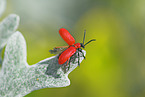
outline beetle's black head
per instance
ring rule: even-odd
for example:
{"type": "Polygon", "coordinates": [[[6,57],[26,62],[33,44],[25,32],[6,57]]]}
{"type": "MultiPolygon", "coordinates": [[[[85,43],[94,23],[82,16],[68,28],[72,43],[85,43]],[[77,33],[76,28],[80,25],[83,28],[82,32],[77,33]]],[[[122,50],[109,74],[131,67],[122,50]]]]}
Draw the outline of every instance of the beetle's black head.
{"type": "Polygon", "coordinates": [[[85,48],[84,44],[82,43],[80,43],[81,47],[84,48],[85,48]]]}

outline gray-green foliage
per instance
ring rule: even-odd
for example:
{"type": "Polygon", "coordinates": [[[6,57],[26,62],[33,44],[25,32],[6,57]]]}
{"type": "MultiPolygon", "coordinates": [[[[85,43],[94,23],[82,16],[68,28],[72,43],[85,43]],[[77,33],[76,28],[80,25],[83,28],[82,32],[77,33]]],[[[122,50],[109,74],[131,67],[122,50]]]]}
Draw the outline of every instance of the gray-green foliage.
{"type": "Polygon", "coordinates": [[[5,9],[6,1],[7,0],[0,0],[0,18],[5,9]]]}
{"type": "MultiPolygon", "coordinates": [[[[0,75],[0,97],[5,97],[3,96],[10,97],[20,97],[25,95],[31,92],[31,91],[43,88],[60,87],[64,87],[69,85],[70,84],[70,80],[68,78],[68,74],[77,67],[77,57],[76,60],[73,64],[72,61],[70,64],[71,66],[68,72],[66,73],[64,73],[61,67],[62,66],[58,64],[58,56],[54,56],[52,57],[41,61],[36,64],[30,66],[29,64],[28,66],[26,55],[26,44],[23,35],[19,32],[18,31],[12,35],[9,39],[7,45],[5,49],[5,54],[0,75]]],[[[83,59],[83,57],[80,57],[80,63],[83,59]]]]}
{"type": "Polygon", "coordinates": [[[7,17],[1,22],[0,23],[0,65],[2,61],[1,57],[1,53],[3,48],[6,44],[8,40],[9,37],[14,33],[15,33],[16,30],[19,24],[19,16],[15,15],[16,14],[12,14],[7,17]]]}
{"type": "Polygon", "coordinates": [[[0,24],[0,49],[2,49],[5,45],[7,43],[8,39],[16,30],[19,24],[19,16],[15,15],[16,14],[12,14],[10,15],[3,20],[0,24]]]}

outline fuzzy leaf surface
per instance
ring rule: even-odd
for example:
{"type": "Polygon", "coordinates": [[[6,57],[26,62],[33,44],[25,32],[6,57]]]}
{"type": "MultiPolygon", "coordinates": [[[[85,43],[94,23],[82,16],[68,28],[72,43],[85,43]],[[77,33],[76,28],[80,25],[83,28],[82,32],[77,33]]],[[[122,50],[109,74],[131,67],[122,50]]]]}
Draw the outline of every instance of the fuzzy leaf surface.
{"type": "Polygon", "coordinates": [[[19,16],[15,15],[16,14],[12,14],[7,17],[1,22],[0,23],[0,49],[2,49],[6,44],[8,40],[8,39],[16,30],[18,27],[20,18],[19,20],[19,16]]]}

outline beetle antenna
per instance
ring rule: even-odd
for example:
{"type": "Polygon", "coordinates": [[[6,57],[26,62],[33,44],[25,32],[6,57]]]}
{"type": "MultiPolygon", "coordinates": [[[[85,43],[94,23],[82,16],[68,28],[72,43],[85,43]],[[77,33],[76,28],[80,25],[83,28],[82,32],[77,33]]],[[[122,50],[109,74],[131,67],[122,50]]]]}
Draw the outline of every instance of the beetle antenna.
{"type": "Polygon", "coordinates": [[[89,41],[83,46],[85,46],[91,42],[94,41],[96,41],[96,39],[93,39],[89,41]]]}
{"type": "Polygon", "coordinates": [[[84,44],[86,32],[86,28],[84,31],[83,43],[84,44]]]}

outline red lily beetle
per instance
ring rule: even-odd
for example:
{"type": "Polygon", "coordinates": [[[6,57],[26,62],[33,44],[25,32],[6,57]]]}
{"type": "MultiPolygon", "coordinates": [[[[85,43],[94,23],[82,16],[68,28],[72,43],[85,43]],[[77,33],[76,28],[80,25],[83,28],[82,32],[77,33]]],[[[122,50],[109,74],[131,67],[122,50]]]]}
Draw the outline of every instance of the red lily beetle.
{"type": "MultiPolygon", "coordinates": [[[[53,50],[50,50],[50,53],[56,54],[58,51],[64,50],[65,51],[61,52],[58,58],[58,63],[61,65],[65,63],[66,62],[67,62],[66,66],[67,66],[70,60],[71,56],[75,54],[77,50],[82,53],[82,54],[85,60],[85,57],[82,51],[81,46],[83,48],[89,43],[92,41],[95,41],[95,39],[93,39],[89,41],[85,44],[84,43],[86,31],[84,31],[84,34],[83,43],[75,43],[75,40],[71,35],[65,28],[61,28],[59,31],[60,36],[64,39],[63,40],[70,46],[55,47],[53,50]]],[[[79,52],[78,55],[78,66],[80,66],[79,59],[79,52]]]]}

